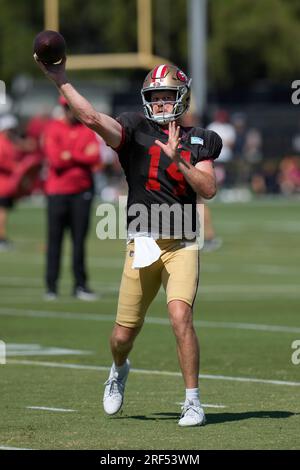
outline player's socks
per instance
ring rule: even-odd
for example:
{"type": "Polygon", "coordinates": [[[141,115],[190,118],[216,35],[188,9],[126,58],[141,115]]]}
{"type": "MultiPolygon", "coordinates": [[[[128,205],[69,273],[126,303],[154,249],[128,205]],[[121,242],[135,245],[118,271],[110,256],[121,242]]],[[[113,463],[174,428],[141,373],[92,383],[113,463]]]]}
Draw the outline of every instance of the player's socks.
{"type": "Polygon", "coordinates": [[[117,372],[118,376],[118,378],[122,379],[124,375],[128,372],[128,366],[126,360],[123,365],[119,366],[116,366],[115,363],[113,363],[112,368],[114,372],[117,372]]]}
{"type": "Polygon", "coordinates": [[[199,388],[193,388],[191,389],[186,389],[186,396],[185,401],[188,402],[193,402],[195,405],[200,406],[200,399],[199,392],[199,388]]]}

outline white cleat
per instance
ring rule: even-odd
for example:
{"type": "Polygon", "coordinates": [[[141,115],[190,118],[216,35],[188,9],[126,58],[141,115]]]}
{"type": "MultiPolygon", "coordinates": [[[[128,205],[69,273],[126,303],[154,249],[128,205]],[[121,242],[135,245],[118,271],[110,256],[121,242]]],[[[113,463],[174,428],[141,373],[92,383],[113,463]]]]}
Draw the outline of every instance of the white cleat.
{"type": "Polygon", "coordinates": [[[117,413],[121,408],[123,403],[125,387],[126,381],[129,373],[130,367],[130,363],[127,358],[125,372],[120,379],[118,376],[118,373],[111,368],[110,374],[108,379],[105,383],[105,388],[104,392],[103,403],[104,411],[109,415],[113,415],[117,413]]]}
{"type": "Polygon", "coordinates": [[[199,405],[195,405],[192,401],[187,401],[184,405],[183,404],[181,417],[178,423],[180,427],[181,426],[200,426],[205,424],[206,420],[203,408],[199,405]]]}

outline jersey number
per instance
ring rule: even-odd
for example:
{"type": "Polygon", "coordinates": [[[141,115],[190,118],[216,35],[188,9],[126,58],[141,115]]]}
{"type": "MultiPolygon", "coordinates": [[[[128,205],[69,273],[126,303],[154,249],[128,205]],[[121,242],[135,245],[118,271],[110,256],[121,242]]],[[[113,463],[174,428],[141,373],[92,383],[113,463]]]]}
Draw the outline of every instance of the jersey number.
{"type": "MultiPolygon", "coordinates": [[[[150,147],[149,152],[150,160],[150,164],[148,176],[148,180],[146,183],[146,189],[156,191],[160,190],[160,184],[158,180],[158,172],[159,164],[161,153],[160,147],[154,145],[150,147]]],[[[167,167],[166,171],[170,178],[176,182],[173,188],[173,193],[178,196],[185,194],[187,184],[185,179],[182,173],[178,169],[177,165],[173,162],[167,167]]],[[[189,162],[191,157],[191,152],[183,150],[180,153],[182,158],[189,162]]]]}

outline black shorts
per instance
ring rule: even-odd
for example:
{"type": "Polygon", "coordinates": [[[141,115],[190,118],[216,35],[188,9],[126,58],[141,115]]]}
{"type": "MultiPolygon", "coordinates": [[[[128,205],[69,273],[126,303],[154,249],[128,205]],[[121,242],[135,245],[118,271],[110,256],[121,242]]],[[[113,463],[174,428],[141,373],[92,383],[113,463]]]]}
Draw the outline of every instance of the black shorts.
{"type": "Polygon", "coordinates": [[[14,198],[10,197],[0,197],[0,207],[5,207],[3,208],[11,209],[13,206],[14,202],[14,198]]]}

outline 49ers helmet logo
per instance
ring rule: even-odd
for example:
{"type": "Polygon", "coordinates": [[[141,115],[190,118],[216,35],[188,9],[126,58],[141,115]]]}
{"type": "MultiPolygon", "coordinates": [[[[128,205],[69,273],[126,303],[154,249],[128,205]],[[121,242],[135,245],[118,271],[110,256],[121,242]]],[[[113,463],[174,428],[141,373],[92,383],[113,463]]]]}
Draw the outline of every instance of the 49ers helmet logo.
{"type": "Polygon", "coordinates": [[[178,79],[183,82],[186,83],[188,81],[187,77],[184,73],[184,72],[179,69],[177,69],[177,74],[176,74],[178,79]]]}

